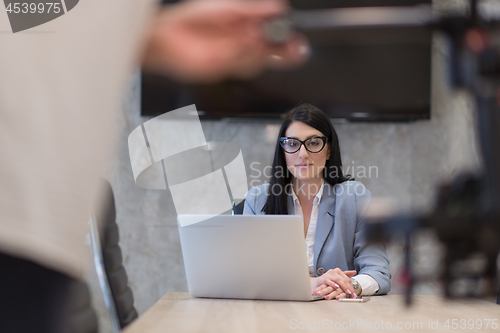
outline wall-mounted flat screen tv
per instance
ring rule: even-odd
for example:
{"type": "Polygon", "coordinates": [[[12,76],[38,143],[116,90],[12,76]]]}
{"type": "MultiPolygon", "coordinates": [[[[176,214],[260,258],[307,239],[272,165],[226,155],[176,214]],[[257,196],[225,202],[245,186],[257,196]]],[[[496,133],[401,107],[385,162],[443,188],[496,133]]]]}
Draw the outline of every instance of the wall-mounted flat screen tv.
{"type": "MultiPolygon", "coordinates": [[[[430,118],[431,42],[432,30],[421,27],[401,27],[397,28],[366,28],[318,29],[306,32],[312,46],[311,58],[303,67],[290,71],[267,71],[251,81],[239,81],[229,80],[215,85],[183,85],[156,74],[142,72],[142,116],[154,116],[195,103],[202,119],[215,119],[229,117],[254,118],[276,118],[295,106],[305,102],[313,104],[326,112],[329,117],[357,121],[410,121],[430,118]]],[[[296,0],[291,2],[292,7],[300,10],[372,6],[411,6],[419,4],[430,4],[431,0],[296,0]]]]}

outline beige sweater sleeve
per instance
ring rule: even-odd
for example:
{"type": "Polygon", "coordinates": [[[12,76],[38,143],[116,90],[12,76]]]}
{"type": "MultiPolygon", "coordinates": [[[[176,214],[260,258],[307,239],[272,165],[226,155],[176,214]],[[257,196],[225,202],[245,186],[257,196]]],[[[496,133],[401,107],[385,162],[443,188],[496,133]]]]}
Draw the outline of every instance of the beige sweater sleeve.
{"type": "Polygon", "coordinates": [[[12,33],[6,11],[0,11],[0,154],[2,161],[0,165],[0,252],[25,258],[75,277],[81,275],[84,250],[84,237],[88,230],[88,212],[106,161],[110,157],[113,126],[127,79],[132,71],[137,60],[146,21],[154,8],[155,0],[81,0],[72,10],[52,21],[22,32],[12,33]]]}

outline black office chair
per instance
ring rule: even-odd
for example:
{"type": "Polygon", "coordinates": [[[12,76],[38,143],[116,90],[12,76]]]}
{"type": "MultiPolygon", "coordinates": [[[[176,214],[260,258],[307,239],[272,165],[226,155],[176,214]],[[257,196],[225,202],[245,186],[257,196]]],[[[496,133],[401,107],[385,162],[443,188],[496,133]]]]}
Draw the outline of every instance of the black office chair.
{"type": "Polygon", "coordinates": [[[113,192],[110,183],[105,181],[107,203],[103,206],[104,210],[96,217],[91,218],[96,222],[91,224],[94,252],[94,259],[99,280],[104,296],[106,305],[110,313],[111,320],[114,331],[117,332],[138,317],[137,311],[134,306],[134,299],[132,291],[128,286],[128,277],[122,264],[123,262],[122,253],[119,244],[119,231],[116,222],[116,210],[113,192]],[[100,234],[97,225],[103,226],[100,234]]]}
{"type": "Polygon", "coordinates": [[[245,199],[235,199],[232,203],[232,215],[241,215],[243,214],[245,199]]]}

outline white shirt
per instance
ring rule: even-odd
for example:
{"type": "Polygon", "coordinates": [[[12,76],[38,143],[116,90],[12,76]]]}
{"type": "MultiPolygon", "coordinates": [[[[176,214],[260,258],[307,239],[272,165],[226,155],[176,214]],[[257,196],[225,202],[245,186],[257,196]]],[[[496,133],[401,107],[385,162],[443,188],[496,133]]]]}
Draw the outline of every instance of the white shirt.
{"type": "MultiPolygon", "coordinates": [[[[305,243],[310,277],[315,277],[314,264],[314,243],[320,202],[322,197],[324,186],[324,180],[322,180],[322,185],[313,200],[313,204],[307,232],[305,239],[305,243]]],[[[354,277],[361,287],[362,291],[361,295],[374,295],[379,290],[380,286],[371,276],[364,274],[359,274],[354,277]]],[[[298,198],[292,187],[292,192],[294,207],[294,214],[303,217],[303,212],[298,198]]]]}

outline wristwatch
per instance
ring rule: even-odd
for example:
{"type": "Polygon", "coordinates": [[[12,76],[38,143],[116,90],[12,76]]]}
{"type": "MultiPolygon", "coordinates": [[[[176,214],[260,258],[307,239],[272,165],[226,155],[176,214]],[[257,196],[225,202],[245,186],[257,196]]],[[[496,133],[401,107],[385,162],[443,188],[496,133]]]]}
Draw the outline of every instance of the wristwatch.
{"type": "Polygon", "coordinates": [[[360,296],[361,291],[360,290],[360,286],[357,280],[351,277],[352,278],[350,278],[354,288],[354,290],[357,296],[360,296]]]}

